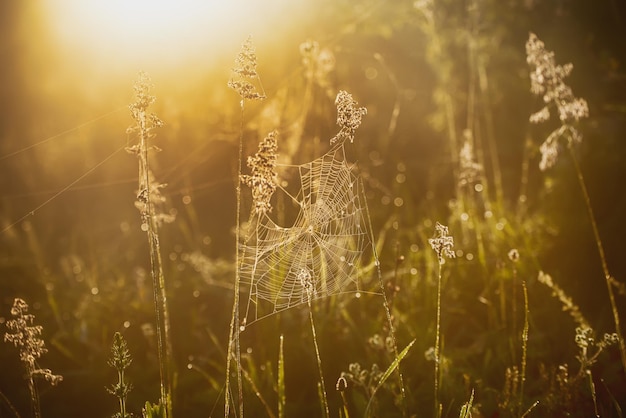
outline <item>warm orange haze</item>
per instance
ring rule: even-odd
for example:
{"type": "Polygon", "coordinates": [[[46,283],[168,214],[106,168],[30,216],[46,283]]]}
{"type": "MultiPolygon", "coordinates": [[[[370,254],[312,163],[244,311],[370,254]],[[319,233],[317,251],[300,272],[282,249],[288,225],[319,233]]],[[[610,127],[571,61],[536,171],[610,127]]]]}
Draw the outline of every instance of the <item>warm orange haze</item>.
{"type": "Polygon", "coordinates": [[[0,417],[188,418],[203,417],[580,417],[622,418],[626,405],[626,289],[625,228],[626,128],[626,5],[616,1],[442,0],[273,0],[261,1],[27,0],[0,3],[0,417]]]}

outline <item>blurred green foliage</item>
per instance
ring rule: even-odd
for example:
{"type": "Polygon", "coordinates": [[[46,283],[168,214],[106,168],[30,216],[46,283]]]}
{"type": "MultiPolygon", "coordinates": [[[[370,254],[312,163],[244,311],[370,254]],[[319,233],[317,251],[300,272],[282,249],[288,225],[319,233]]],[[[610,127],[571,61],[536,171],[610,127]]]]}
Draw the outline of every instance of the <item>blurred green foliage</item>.
{"type": "MultiPolygon", "coordinates": [[[[275,23],[254,37],[266,101],[246,106],[244,156],[254,154],[259,140],[274,128],[280,132],[279,151],[282,162],[299,164],[323,154],[336,131],[334,97],[340,89],[348,90],[368,112],[350,150],[363,182],[400,347],[415,343],[402,362],[410,414],[432,417],[433,365],[426,354],[435,342],[437,258],[428,244],[437,221],[449,226],[458,258],[446,261],[443,278],[441,396],[444,416],[455,416],[469,398],[474,416],[515,417],[539,399],[540,403],[528,416],[589,416],[595,409],[587,380],[571,385],[578,368],[575,324],[536,275],[545,270],[576,303],[598,335],[614,332],[599,259],[571,161],[564,157],[552,171],[540,173],[538,148],[548,132],[529,124],[528,116],[538,108],[531,93],[523,46],[530,31],[538,34],[561,63],[574,63],[570,86],[589,102],[590,117],[580,126],[585,138],[578,150],[612,274],[619,283],[625,282],[624,233],[626,158],[626,87],[625,6],[617,1],[580,2],[561,0],[320,1],[302,3],[310,11],[300,20],[275,23]],[[529,285],[528,357],[523,397],[518,392],[524,307],[522,279],[529,285]],[[469,140],[481,169],[461,183],[461,151],[469,140]],[[516,264],[507,255],[513,247],[520,253],[516,264]]],[[[114,333],[122,332],[134,360],[124,373],[134,385],[125,407],[138,417],[146,403],[158,400],[158,368],[148,251],[136,208],[136,162],[123,151],[132,139],[126,136],[132,82],[138,69],[149,71],[156,86],[155,111],[166,123],[153,141],[163,151],[150,157],[175,221],[160,230],[170,308],[176,372],[173,403],[175,416],[194,417],[222,414],[226,356],[234,276],[235,185],[239,128],[239,98],[225,86],[241,39],[224,41],[235,46],[227,52],[196,51],[211,63],[136,69],[109,74],[88,64],[66,65],[66,57],[44,42],[49,30],[34,6],[4,1],[0,7],[0,36],[5,65],[0,66],[0,185],[2,192],[0,251],[0,333],[16,296],[28,301],[40,325],[49,351],[44,364],[65,377],[59,387],[40,391],[43,416],[112,416],[118,406],[104,388],[116,377],[107,362],[114,333]]],[[[267,415],[266,403],[277,412],[284,393],[284,416],[321,416],[316,386],[318,375],[305,306],[291,309],[258,322],[241,333],[243,367],[256,389],[244,381],[247,416],[267,415]]],[[[388,332],[379,295],[343,294],[313,303],[332,416],[345,406],[334,385],[344,371],[387,370],[393,359],[383,343],[388,332]]],[[[626,399],[624,374],[616,347],[608,347],[591,367],[601,416],[619,416],[614,400],[626,399]]],[[[28,396],[16,352],[7,344],[0,344],[0,390],[20,413],[28,410],[28,396]]],[[[393,374],[377,392],[371,411],[380,416],[402,416],[393,374]]],[[[369,400],[367,391],[350,385],[343,393],[350,416],[362,416],[369,400]]],[[[0,415],[11,412],[0,402],[0,415]]],[[[622,293],[617,304],[626,307],[622,293]]]]}

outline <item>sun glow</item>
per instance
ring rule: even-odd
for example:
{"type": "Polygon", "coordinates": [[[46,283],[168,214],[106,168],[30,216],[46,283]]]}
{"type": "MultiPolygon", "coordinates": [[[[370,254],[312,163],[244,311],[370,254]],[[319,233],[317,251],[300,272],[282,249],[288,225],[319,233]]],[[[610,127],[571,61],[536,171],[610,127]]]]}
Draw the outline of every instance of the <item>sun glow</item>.
{"type": "Polygon", "coordinates": [[[209,56],[226,48],[231,49],[249,34],[263,30],[263,26],[271,26],[273,17],[279,16],[279,12],[290,5],[287,0],[252,1],[248,0],[231,0],[227,1],[209,0],[42,0],[46,6],[46,16],[63,47],[70,49],[84,60],[95,59],[101,63],[106,62],[110,65],[119,65],[121,61],[134,65],[171,65],[202,54],[209,56]]]}

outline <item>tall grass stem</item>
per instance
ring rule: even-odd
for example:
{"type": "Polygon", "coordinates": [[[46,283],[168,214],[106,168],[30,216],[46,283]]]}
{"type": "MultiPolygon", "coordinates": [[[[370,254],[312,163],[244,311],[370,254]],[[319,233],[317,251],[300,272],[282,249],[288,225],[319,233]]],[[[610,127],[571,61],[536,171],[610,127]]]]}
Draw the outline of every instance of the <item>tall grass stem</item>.
{"type": "Polygon", "coordinates": [[[330,418],[329,408],[326,388],[322,366],[321,358],[317,338],[316,330],[314,322],[312,306],[311,301],[311,297],[309,294],[308,299],[309,315],[311,328],[316,355],[316,359],[320,377],[320,390],[322,401],[323,406],[325,414],[324,417],[326,418],[330,418]]]}
{"type": "Polygon", "coordinates": [[[235,275],[234,296],[228,343],[226,371],[225,405],[225,417],[229,417],[230,399],[230,379],[231,359],[233,355],[233,343],[235,346],[235,357],[237,372],[239,416],[243,418],[243,394],[241,368],[240,343],[240,322],[239,318],[240,292],[240,257],[239,250],[240,234],[241,202],[241,182],[243,151],[244,108],[245,101],[242,97],[241,104],[241,111],[240,130],[238,150],[238,165],[236,185],[236,211],[235,234],[236,249],[235,254],[235,275]]]}
{"type": "Polygon", "coordinates": [[[619,313],[616,302],[612,282],[612,277],[609,271],[602,242],[586,185],[578,160],[571,146],[568,146],[574,165],[579,184],[583,195],[593,232],[596,245],[598,250],[605,279],[615,326],[615,331],[618,337],[619,342],[619,347],[623,369],[626,373],[626,345],[622,336],[619,313]]]}

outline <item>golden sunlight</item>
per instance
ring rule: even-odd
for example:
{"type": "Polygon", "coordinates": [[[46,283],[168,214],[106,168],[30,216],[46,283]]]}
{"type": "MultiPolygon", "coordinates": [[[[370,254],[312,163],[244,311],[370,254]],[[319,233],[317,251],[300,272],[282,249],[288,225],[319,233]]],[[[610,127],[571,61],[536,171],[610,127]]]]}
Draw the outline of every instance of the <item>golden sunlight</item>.
{"type": "Polygon", "coordinates": [[[82,60],[91,59],[101,64],[121,66],[128,65],[176,65],[191,58],[224,52],[224,48],[232,49],[234,45],[250,33],[263,30],[263,26],[271,27],[273,19],[291,2],[284,0],[275,0],[260,2],[245,0],[221,1],[217,0],[42,0],[46,6],[46,19],[58,38],[59,44],[79,56],[82,60]]]}

